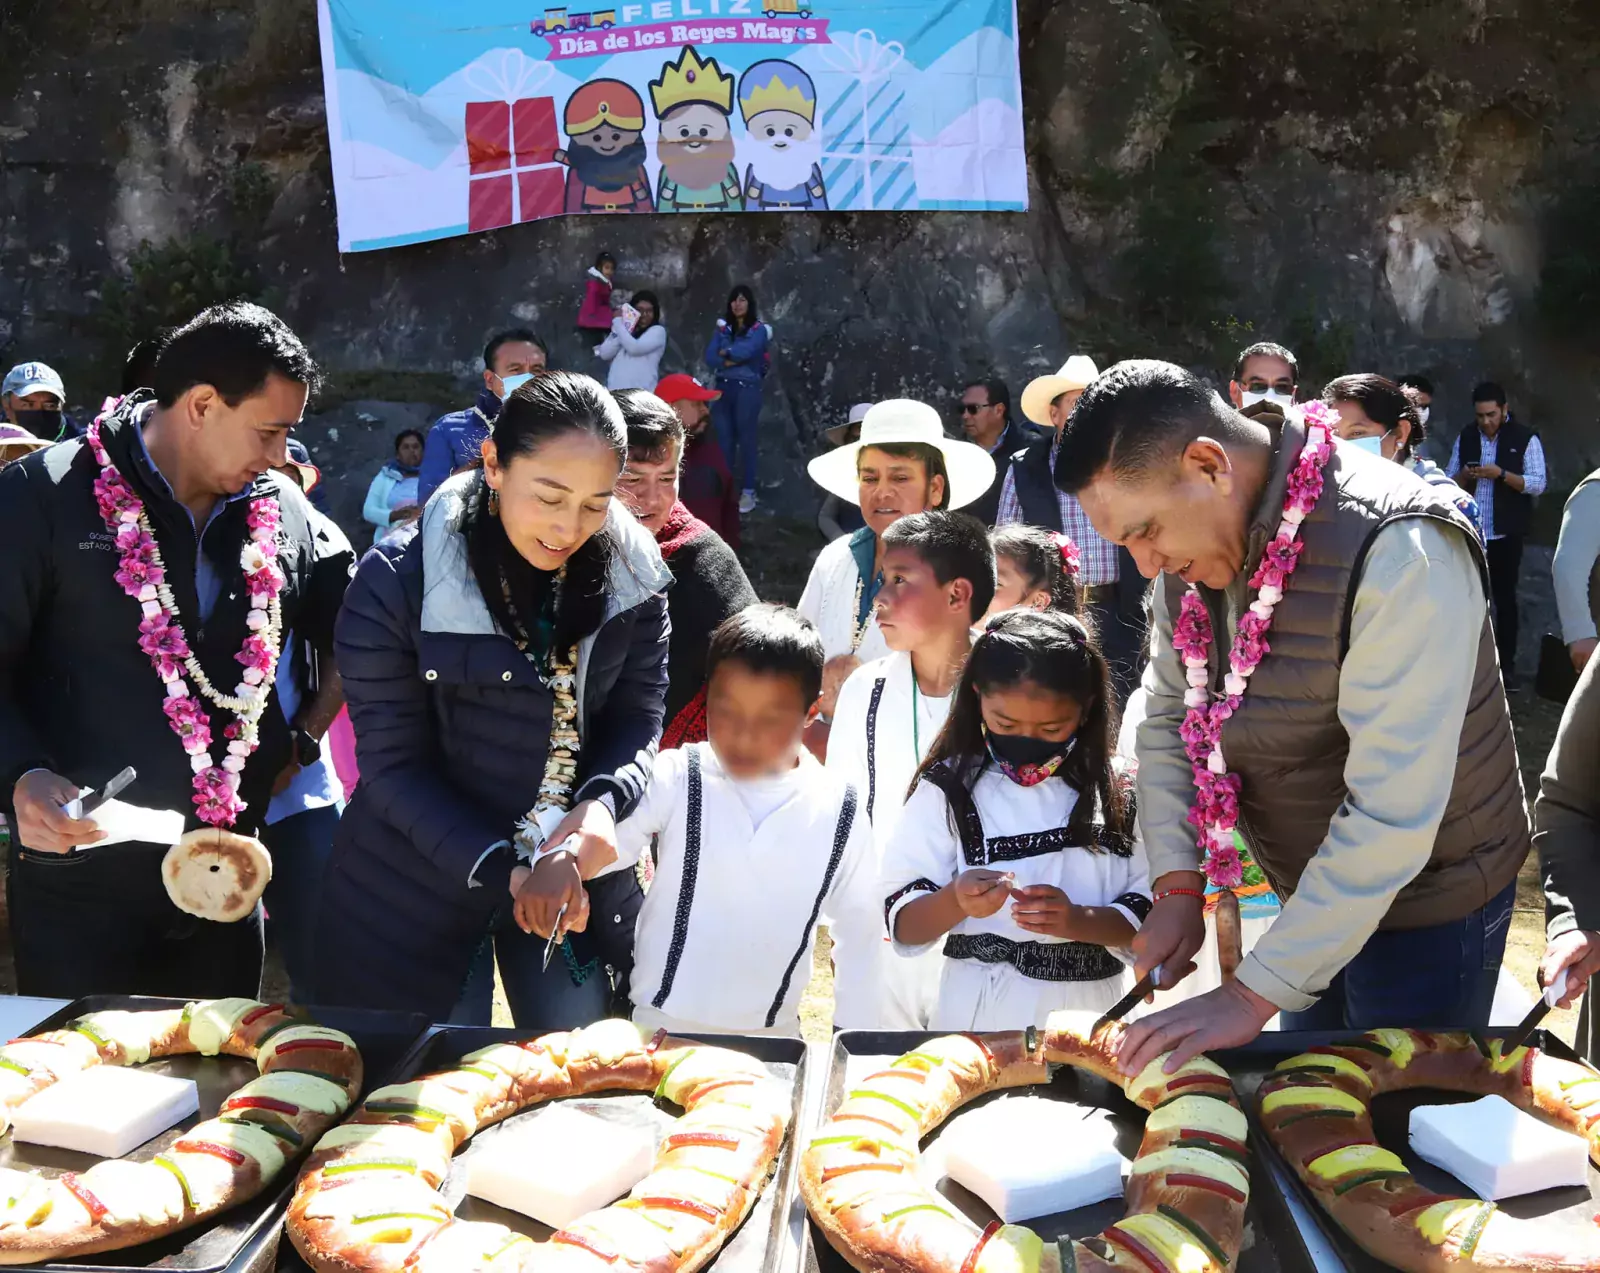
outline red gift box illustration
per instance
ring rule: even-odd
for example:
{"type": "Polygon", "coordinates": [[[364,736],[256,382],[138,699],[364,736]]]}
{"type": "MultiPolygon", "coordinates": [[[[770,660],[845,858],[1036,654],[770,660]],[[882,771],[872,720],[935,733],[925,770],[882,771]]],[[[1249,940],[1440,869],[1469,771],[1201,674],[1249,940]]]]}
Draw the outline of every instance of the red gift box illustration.
{"type": "Polygon", "coordinates": [[[493,100],[467,101],[465,108],[465,132],[470,172],[468,222],[470,231],[482,231],[561,214],[565,169],[554,161],[559,144],[554,97],[534,95],[551,74],[549,66],[510,49],[495,68],[479,64],[468,70],[467,83],[493,100]]]}

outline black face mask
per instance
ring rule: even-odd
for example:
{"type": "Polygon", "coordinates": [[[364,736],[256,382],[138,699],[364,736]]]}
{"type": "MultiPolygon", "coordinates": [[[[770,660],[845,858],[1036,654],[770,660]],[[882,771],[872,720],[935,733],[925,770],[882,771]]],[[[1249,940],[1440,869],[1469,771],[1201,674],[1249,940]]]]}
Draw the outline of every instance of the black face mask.
{"type": "Polygon", "coordinates": [[[62,410],[58,408],[44,409],[16,409],[17,424],[40,439],[54,441],[62,430],[62,410]]]}
{"type": "Polygon", "coordinates": [[[1068,749],[1068,743],[1024,735],[1005,735],[988,733],[987,738],[989,749],[996,759],[1017,767],[1045,764],[1068,749]]]}

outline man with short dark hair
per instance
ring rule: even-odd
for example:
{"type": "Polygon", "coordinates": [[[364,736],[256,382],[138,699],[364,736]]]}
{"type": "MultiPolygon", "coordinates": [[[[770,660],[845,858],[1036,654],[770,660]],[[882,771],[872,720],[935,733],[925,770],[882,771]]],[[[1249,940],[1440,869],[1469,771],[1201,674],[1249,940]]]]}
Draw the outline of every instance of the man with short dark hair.
{"type": "Polygon", "coordinates": [[[547,350],[541,339],[527,328],[516,328],[497,333],[486,344],[483,355],[483,385],[473,406],[441,417],[428,432],[418,484],[418,503],[425,506],[434,491],[453,474],[481,463],[481,448],[506,397],[547,367],[547,350]]]}
{"type": "Polygon", "coordinates": [[[0,471],[0,542],[7,546],[0,582],[0,795],[14,829],[8,879],[18,984],[22,994],[70,997],[105,992],[200,997],[255,996],[262,967],[261,909],[238,923],[216,923],[180,912],[163,888],[161,866],[168,844],[126,843],[76,855],[105,837],[94,820],[65,810],[83,786],[101,787],[127,765],[138,771],[129,801],[248,836],[261,825],[275,779],[294,755],[292,732],[271,688],[285,633],[330,646],[339,590],[320,594],[313,583],[316,550],[310,508],[295,485],[274,471],[287,463],[286,441],[320,375],[295,333],[256,304],[232,303],[207,310],[174,333],[156,361],[153,388],[124,398],[82,438],[37,453],[0,471]],[[277,597],[263,609],[254,599],[274,583],[277,597]]]}
{"type": "Polygon", "coordinates": [[[965,511],[990,527],[995,524],[1008,467],[1008,459],[1042,436],[1044,432],[1026,421],[1014,419],[1011,413],[1011,396],[1005,381],[996,375],[967,382],[961,396],[961,428],[968,440],[984,448],[996,460],[996,475],[987,492],[965,511]]]}
{"type": "Polygon", "coordinates": [[[1236,409],[1244,410],[1260,402],[1268,402],[1283,411],[1294,404],[1298,395],[1298,363],[1293,353],[1282,345],[1272,342],[1258,342],[1247,347],[1238,354],[1229,388],[1229,397],[1236,409]]]}
{"type": "Polygon", "coordinates": [[[1513,689],[1519,625],[1517,591],[1523,548],[1535,498],[1546,490],[1546,462],[1538,435],[1510,419],[1505,390],[1497,382],[1485,381],[1475,387],[1472,394],[1476,424],[1457,435],[1445,472],[1476,498],[1485,541],[1501,671],[1508,689],[1513,689]]]}
{"type": "Polygon", "coordinates": [[[712,634],[723,621],[758,600],[736,555],[714,529],[696,516],[678,496],[685,434],[680,416],[659,397],[644,390],[619,390],[615,395],[628,429],[628,460],[616,487],[620,499],[654,537],[675,582],[667,595],[671,632],[668,663],[669,678],[662,746],[668,748],[705,740],[706,660],[712,634]]]}
{"type": "Polygon", "coordinates": [[[1311,427],[1293,407],[1277,429],[1239,413],[1193,374],[1165,362],[1135,361],[1115,366],[1087,390],[1066,428],[1054,473],[1108,539],[1127,546],[1153,588],[1147,717],[1138,729],[1139,810],[1156,902],[1134,943],[1139,972],[1161,963],[1165,987],[1185,976],[1204,937],[1202,861],[1190,808],[1207,820],[1216,873],[1229,874],[1234,834],[1241,835],[1285,903],[1282,913],[1225,986],[1132,1025],[1119,1060],[1131,1073],[1171,1047],[1176,1065],[1195,1053],[1247,1042],[1278,1011],[1289,1029],[1365,1029],[1401,1021],[1421,1027],[1486,1025],[1529,831],[1507,701],[1500,683],[1486,601],[1485,562],[1474,530],[1450,498],[1398,466],[1333,443],[1303,464],[1311,427]],[[1265,560],[1279,579],[1251,581],[1265,560]],[[1174,646],[1181,615],[1184,653],[1174,646]]]}

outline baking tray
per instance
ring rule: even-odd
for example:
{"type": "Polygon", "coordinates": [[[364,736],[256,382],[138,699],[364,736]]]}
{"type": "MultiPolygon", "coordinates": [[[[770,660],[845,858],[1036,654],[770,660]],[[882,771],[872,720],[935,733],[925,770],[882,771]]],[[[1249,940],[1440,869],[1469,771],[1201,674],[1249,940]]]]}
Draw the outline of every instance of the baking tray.
{"type": "MultiPolygon", "coordinates": [[[[1272,1158],[1345,1267],[1356,1273],[1380,1273],[1393,1267],[1364,1251],[1330,1218],[1266,1135],[1259,1120],[1257,1094],[1258,1085],[1279,1061],[1320,1046],[1351,1038],[1355,1031],[1266,1031],[1250,1044],[1210,1054],[1229,1071],[1252,1125],[1252,1141],[1259,1152],[1272,1158]]],[[[1371,1104],[1374,1132],[1379,1143],[1398,1155],[1423,1187],[1438,1193],[1475,1197],[1473,1191],[1448,1172],[1419,1158],[1409,1147],[1409,1117],[1413,1107],[1477,1100],[1478,1096],[1430,1087],[1379,1095],[1371,1104]]],[[[1538,1219],[1553,1226],[1589,1230],[1600,1215],[1600,1174],[1590,1161],[1587,1186],[1555,1189],[1499,1201],[1500,1209],[1517,1218],[1538,1219]]],[[[1582,1063],[1581,1057],[1555,1036],[1542,1029],[1530,1036],[1529,1044],[1560,1058],[1582,1063]]],[[[1505,1031],[1480,1031],[1491,1040],[1505,1031]]]]}
{"type": "MultiPolygon", "coordinates": [[[[223,1212],[211,1223],[137,1246],[83,1257],[77,1261],[42,1263],[25,1267],[50,1270],[94,1269],[101,1273],[111,1270],[171,1269],[191,1273],[222,1273],[262,1236],[271,1247],[297,1170],[293,1160],[277,1183],[249,1202],[223,1212]]],[[[366,1090],[381,1086],[428,1026],[425,1016],[330,1007],[296,1008],[297,1014],[351,1035],[362,1055],[366,1090]]],[[[188,1055],[154,1060],[138,1068],[196,1081],[200,1112],[126,1154],[125,1160],[145,1161],[160,1153],[196,1124],[216,1115],[223,1101],[258,1072],[254,1063],[241,1058],[188,1055]]],[[[7,1136],[0,1144],[0,1167],[33,1170],[52,1177],[67,1171],[84,1172],[100,1160],[89,1154],[21,1143],[7,1136]]],[[[72,1002],[36,1026],[30,1035],[58,1028],[87,1013],[115,1009],[138,1010],[182,1007],[190,1000],[95,994],[72,1002]]]]}
{"type": "MultiPolygon", "coordinates": [[[[1280,1192],[1257,1162],[1252,1163],[1244,1242],[1234,1267],[1235,1273],[1314,1273],[1314,1266],[1280,1192]]],[[[991,1093],[965,1105],[944,1126],[964,1113],[1006,1095],[1031,1094],[1108,1110],[1117,1133],[1117,1149],[1130,1160],[1136,1153],[1143,1135],[1145,1113],[1127,1099],[1116,1085],[1068,1065],[1058,1067],[1049,1083],[991,1093]]],[[[932,1039],[946,1036],[948,1031],[893,1032],[848,1031],[836,1035],[821,1110],[820,1126],[839,1107],[850,1084],[932,1039]]],[[[1117,1198],[1070,1211],[1029,1219],[1024,1223],[1048,1242],[1065,1237],[1092,1237],[1127,1213],[1123,1199],[1117,1198]]],[[[801,1258],[801,1273],[850,1273],[849,1267],[813,1223],[806,1222],[801,1258]]],[[[998,1218],[987,1204],[943,1175],[925,1181],[980,1228],[998,1218]]],[[[932,1160],[942,1126],[922,1141],[926,1165],[932,1160]]],[[[938,1169],[929,1165],[929,1177],[938,1169]]]]}
{"type": "MultiPolygon", "coordinates": [[[[806,1046],[797,1038],[676,1034],[672,1036],[744,1053],[761,1061],[774,1076],[792,1085],[791,1125],[771,1177],[753,1209],[707,1267],[720,1273],[788,1273],[804,1210],[798,1196],[796,1139],[809,1139],[809,1129],[803,1126],[808,1071],[806,1046]]],[[[614,1091],[535,1105],[483,1131],[457,1152],[440,1192],[458,1219],[498,1223],[540,1242],[556,1231],[527,1216],[465,1194],[466,1166],[474,1154],[510,1127],[535,1118],[554,1105],[565,1104],[623,1124],[647,1126],[655,1131],[658,1141],[671,1132],[677,1116],[656,1105],[650,1093],[614,1091]]],[[[398,1081],[454,1066],[465,1055],[488,1045],[537,1037],[538,1031],[498,1027],[442,1026],[421,1039],[398,1068],[398,1081]]],[[[307,1266],[286,1242],[280,1249],[278,1269],[302,1271],[307,1266]]]]}

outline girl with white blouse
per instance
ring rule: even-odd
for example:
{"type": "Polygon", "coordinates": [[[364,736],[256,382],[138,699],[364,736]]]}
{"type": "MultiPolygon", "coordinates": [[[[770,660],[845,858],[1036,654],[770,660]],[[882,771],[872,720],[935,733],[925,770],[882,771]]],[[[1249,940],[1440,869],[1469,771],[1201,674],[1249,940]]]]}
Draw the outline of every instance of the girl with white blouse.
{"type": "Polygon", "coordinates": [[[1079,620],[1057,611],[1013,610],[993,619],[973,647],[943,730],[922,766],[885,852],[881,890],[894,951],[912,957],[941,942],[945,958],[932,1028],[938,1031],[1010,1029],[1038,1025],[1055,1009],[1105,1010],[1130,988],[1128,945],[1151,906],[1147,866],[1136,834],[1132,793],[1112,765],[1115,716],[1106,663],[1079,620]]]}

